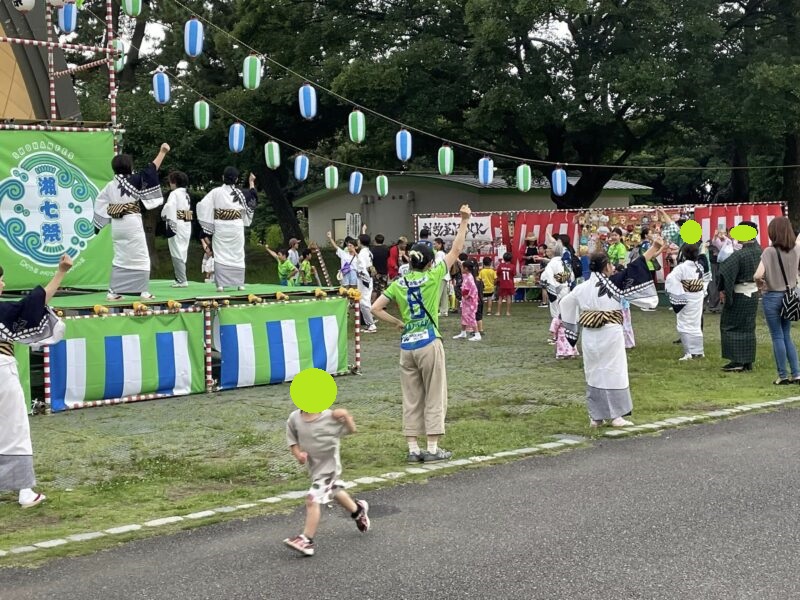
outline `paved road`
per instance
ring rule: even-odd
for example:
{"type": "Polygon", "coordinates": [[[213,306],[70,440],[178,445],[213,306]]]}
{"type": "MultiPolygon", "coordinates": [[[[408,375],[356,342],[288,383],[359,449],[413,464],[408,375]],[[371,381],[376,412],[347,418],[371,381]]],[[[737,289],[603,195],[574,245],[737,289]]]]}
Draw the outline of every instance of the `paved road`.
{"type": "Polygon", "coordinates": [[[316,557],[298,557],[280,543],[283,538],[298,531],[302,513],[236,521],[128,544],[93,556],[54,561],[39,569],[0,571],[0,598],[17,600],[170,599],[377,599],[381,598],[516,599],[799,599],[798,557],[800,553],[800,409],[755,415],[635,439],[602,441],[589,448],[441,477],[423,485],[408,485],[364,495],[373,507],[373,531],[361,536],[350,520],[337,512],[326,513],[317,541],[316,557]]]}

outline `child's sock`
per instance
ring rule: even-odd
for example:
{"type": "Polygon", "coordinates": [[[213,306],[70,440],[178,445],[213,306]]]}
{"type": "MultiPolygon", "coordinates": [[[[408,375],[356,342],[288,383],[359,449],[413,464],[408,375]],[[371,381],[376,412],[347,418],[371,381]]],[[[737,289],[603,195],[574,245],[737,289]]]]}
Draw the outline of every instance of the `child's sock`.
{"type": "Polygon", "coordinates": [[[355,512],[351,513],[351,517],[354,519],[358,518],[358,517],[363,511],[363,507],[359,504],[357,504],[357,509],[355,512]]]}
{"type": "Polygon", "coordinates": [[[409,452],[412,454],[419,454],[420,452],[420,448],[417,441],[415,439],[413,442],[411,441],[408,442],[409,452]]]}
{"type": "Polygon", "coordinates": [[[427,452],[431,454],[435,454],[438,450],[438,442],[432,442],[428,441],[427,446],[427,452]]]}

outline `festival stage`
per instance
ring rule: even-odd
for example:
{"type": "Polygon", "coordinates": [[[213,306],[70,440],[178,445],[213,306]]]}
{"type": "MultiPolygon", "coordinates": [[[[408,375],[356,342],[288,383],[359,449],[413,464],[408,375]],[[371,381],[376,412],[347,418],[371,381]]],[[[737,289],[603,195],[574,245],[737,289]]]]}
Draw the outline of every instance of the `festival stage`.
{"type": "MultiPolygon", "coordinates": [[[[303,369],[317,368],[337,376],[360,371],[360,321],[355,310],[355,364],[348,363],[348,312],[358,301],[339,288],[294,287],[260,284],[245,285],[245,290],[216,291],[214,283],[190,282],[187,288],[173,288],[170,281],[151,281],[150,291],[156,298],[145,300],[133,295],[114,302],[106,300],[106,290],[88,287],[60,292],[50,303],[67,325],[63,341],[37,350],[17,344],[15,350],[26,399],[41,412],[54,412],[254,386],[289,382],[303,369]]],[[[10,301],[20,296],[2,294],[0,301],[10,301]]]]}

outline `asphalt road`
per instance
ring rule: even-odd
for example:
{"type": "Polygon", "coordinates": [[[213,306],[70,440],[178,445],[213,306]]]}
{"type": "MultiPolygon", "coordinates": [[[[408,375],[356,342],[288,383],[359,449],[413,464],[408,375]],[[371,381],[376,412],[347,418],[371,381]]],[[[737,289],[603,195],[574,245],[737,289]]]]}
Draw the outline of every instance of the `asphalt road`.
{"type": "Polygon", "coordinates": [[[281,543],[282,538],[299,533],[303,512],[232,522],[136,542],[90,556],[53,561],[36,570],[0,570],[0,598],[17,600],[170,599],[381,599],[385,598],[544,599],[800,599],[800,410],[788,409],[773,413],[747,416],[633,439],[596,442],[592,447],[439,477],[426,484],[410,484],[363,495],[371,504],[373,530],[363,536],[340,510],[325,511],[314,558],[299,557],[281,543]]]}

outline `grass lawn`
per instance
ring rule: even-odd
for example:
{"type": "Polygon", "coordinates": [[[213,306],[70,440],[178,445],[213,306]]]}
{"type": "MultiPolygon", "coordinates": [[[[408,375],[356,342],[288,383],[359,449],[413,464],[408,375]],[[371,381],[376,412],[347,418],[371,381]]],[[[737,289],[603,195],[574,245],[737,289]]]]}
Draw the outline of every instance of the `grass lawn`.
{"type": "MultiPolygon", "coordinates": [[[[243,503],[308,485],[306,475],[285,447],[284,421],[293,408],[287,384],[87,410],[30,418],[40,490],[48,495],[47,503],[33,510],[20,510],[13,494],[0,495],[0,550],[70,535],[221,506],[243,503]]],[[[460,329],[458,315],[442,319],[448,367],[449,391],[448,430],[442,444],[460,458],[523,447],[547,441],[555,434],[591,435],[584,400],[584,382],[581,360],[556,361],[553,347],[546,344],[549,311],[529,303],[513,305],[511,317],[486,317],[484,341],[477,343],[451,339],[460,329]]],[[[728,375],[720,371],[718,315],[705,315],[707,359],[679,364],[680,347],[671,343],[676,338],[674,314],[665,307],[653,313],[633,312],[637,346],[628,356],[634,402],[633,422],[649,422],[715,408],[792,396],[796,390],[770,385],[775,376],[772,353],[763,317],[759,315],[759,349],[754,372],[728,375]]],[[[379,332],[363,338],[363,375],[338,378],[338,405],[352,411],[360,431],[343,442],[342,457],[346,479],[404,469],[406,449],[401,427],[397,332],[379,324],[379,332]]],[[[48,557],[86,552],[139,536],[156,534],[150,530],[0,558],[0,565],[33,565],[48,557]]],[[[261,504],[245,514],[262,514],[277,508],[261,504]]],[[[185,523],[158,529],[159,533],[193,525],[185,523]]],[[[297,506],[298,502],[282,502],[280,510],[297,506]]],[[[226,517],[216,517],[201,521],[206,524],[226,517]]]]}

